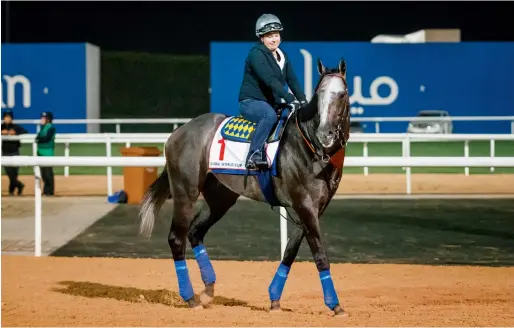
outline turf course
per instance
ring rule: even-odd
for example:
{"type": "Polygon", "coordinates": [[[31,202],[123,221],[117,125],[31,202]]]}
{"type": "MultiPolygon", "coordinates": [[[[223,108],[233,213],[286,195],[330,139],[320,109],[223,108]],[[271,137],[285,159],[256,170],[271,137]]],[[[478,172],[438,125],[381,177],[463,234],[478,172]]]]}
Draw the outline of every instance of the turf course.
{"type": "MultiPolygon", "coordinates": [[[[459,157],[464,156],[464,142],[458,141],[453,142],[411,142],[411,156],[452,156],[459,157]]],[[[393,143],[368,143],[368,156],[402,156],[402,146],[400,142],[393,143]]],[[[106,156],[106,148],[105,144],[86,144],[74,143],[70,145],[70,156],[106,156]]],[[[490,147],[488,141],[469,141],[469,156],[490,156],[490,147]]],[[[495,157],[514,156],[514,141],[495,141],[495,157]]],[[[99,167],[70,167],[70,175],[106,175],[106,169],[99,167]]],[[[462,173],[464,168],[413,168],[412,173],[462,173]]],[[[356,142],[350,142],[348,146],[347,156],[363,156],[363,147],[362,143],[356,142]]],[[[385,168],[370,168],[369,173],[402,173],[402,168],[385,168]]],[[[112,156],[121,156],[120,149],[125,147],[125,143],[121,144],[112,144],[112,156]]],[[[22,144],[21,151],[21,155],[32,155],[32,144],[22,144]]],[[[131,147],[144,146],[152,146],[156,147],[162,151],[164,144],[132,143],[131,147]]],[[[470,173],[491,173],[489,168],[470,168],[470,173]]],[[[64,156],[64,144],[56,144],[56,156],[64,156]]],[[[514,173],[514,168],[496,168],[494,173],[514,173]]],[[[345,168],[344,173],[362,173],[364,168],[345,168]]],[[[33,174],[32,168],[20,168],[20,174],[33,174]]],[[[65,172],[63,167],[55,167],[54,171],[56,175],[61,175],[65,172]]],[[[118,175],[122,175],[122,168],[118,167],[113,167],[113,174],[118,175]]]]}
{"type": "MultiPolygon", "coordinates": [[[[495,265],[514,265],[514,203],[510,200],[425,200],[352,200],[332,200],[321,220],[322,239],[328,246],[327,252],[331,262],[374,263],[448,264],[495,265]]],[[[95,223],[71,241],[54,252],[53,256],[87,256],[171,258],[167,240],[172,214],[172,203],[168,200],[161,211],[150,239],[138,236],[137,206],[120,205],[95,223]]],[[[266,204],[250,201],[240,200],[207,234],[205,244],[212,259],[239,260],[280,260],[280,248],[279,215],[266,204]]],[[[313,260],[306,241],[303,241],[297,260],[313,260]]],[[[186,252],[188,258],[194,258],[189,243],[186,252]]],[[[201,200],[197,202],[198,207],[205,205],[201,200]]],[[[289,232],[293,225],[288,223],[289,232]]]]}

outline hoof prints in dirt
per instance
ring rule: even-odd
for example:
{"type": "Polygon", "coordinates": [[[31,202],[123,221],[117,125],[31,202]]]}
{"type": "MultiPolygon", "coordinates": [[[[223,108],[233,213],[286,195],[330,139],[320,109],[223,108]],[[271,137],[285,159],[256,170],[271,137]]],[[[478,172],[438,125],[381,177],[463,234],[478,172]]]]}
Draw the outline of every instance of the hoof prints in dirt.
{"type": "MultiPolygon", "coordinates": [[[[130,287],[126,287],[107,285],[97,283],[74,281],[63,281],[58,283],[66,288],[57,288],[51,289],[55,292],[71,295],[92,298],[107,298],[136,303],[142,302],[161,304],[178,308],[188,308],[188,306],[181,298],[178,293],[163,289],[155,290],[147,290],[130,287]]],[[[220,296],[215,296],[212,304],[231,307],[237,306],[246,307],[256,311],[269,311],[265,308],[250,305],[246,302],[232,298],[228,298],[220,296]]],[[[195,294],[195,298],[199,301],[199,295],[195,294]]],[[[285,311],[292,311],[290,310],[282,309],[285,311]]]]}

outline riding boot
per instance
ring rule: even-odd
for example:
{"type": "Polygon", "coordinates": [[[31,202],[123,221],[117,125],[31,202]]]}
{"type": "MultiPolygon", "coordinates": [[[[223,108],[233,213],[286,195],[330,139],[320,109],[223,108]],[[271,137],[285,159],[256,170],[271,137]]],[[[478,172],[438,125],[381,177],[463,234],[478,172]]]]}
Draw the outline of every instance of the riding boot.
{"type": "Polygon", "coordinates": [[[255,164],[258,165],[256,166],[262,170],[264,170],[268,168],[267,155],[265,151],[260,152],[261,156],[260,158],[256,158],[255,164]]]}
{"type": "Polygon", "coordinates": [[[268,163],[266,157],[266,153],[258,150],[251,153],[251,154],[248,158],[246,164],[246,168],[251,170],[260,169],[265,169],[268,167],[268,163]]]}

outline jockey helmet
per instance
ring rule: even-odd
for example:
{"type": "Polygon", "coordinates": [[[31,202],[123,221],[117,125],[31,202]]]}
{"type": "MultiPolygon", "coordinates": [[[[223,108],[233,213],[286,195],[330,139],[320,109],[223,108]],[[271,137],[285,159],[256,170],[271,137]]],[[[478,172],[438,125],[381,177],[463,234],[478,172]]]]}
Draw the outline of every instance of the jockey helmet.
{"type": "Polygon", "coordinates": [[[281,22],[278,17],[272,14],[262,14],[258,19],[255,26],[256,34],[257,37],[260,37],[270,32],[278,31],[282,31],[283,29],[281,22]]]}

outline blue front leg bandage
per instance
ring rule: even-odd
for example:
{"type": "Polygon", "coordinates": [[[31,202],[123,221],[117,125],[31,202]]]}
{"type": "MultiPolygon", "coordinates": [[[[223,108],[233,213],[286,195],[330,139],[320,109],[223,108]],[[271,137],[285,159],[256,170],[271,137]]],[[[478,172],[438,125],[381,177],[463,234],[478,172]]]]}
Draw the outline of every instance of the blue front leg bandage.
{"type": "Polygon", "coordinates": [[[277,271],[268,289],[270,298],[271,301],[275,301],[280,299],[285,285],[290,268],[286,266],[281,263],[277,270],[277,271]]]}
{"type": "Polygon", "coordinates": [[[174,261],[177,276],[179,289],[179,293],[182,298],[186,302],[194,296],[194,293],[191,282],[189,277],[187,265],[185,260],[174,261]]]}
{"type": "Polygon", "coordinates": [[[324,301],[327,306],[332,310],[336,307],[335,306],[339,304],[339,302],[334,286],[330,273],[330,270],[324,270],[326,271],[319,272],[319,274],[322,286],[324,297],[324,301]]]}
{"type": "Polygon", "coordinates": [[[202,279],[205,285],[213,284],[216,280],[216,276],[212,265],[206,250],[205,246],[203,244],[195,247],[193,249],[194,254],[200,269],[202,279]]]}

